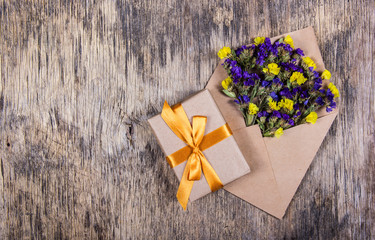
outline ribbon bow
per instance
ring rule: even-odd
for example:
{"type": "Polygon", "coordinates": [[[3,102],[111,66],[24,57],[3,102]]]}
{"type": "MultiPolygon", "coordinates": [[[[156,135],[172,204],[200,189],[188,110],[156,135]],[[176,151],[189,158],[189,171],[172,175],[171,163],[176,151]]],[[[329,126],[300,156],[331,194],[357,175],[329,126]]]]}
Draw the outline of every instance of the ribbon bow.
{"type": "Polygon", "coordinates": [[[192,126],[191,126],[188,118],[181,104],[178,104],[171,108],[165,100],[161,116],[163,119],[170,128],[176,135],[178,137],[187,144],[187,146],[168,156],[167,160],[172,168],[187,160],[187,161],[179,187],[176,195],[178,200],[184,209],[186,210],[187,203],[195,180],[200,180],[202,170],[209,185],[212,192],[224,187],[220,179],[202,152],[206,149],[232,135],[232,133],[228,125],[226,124],[206,135],[204,135],[207,117],[201,116],[193,116],[192,126]]]}

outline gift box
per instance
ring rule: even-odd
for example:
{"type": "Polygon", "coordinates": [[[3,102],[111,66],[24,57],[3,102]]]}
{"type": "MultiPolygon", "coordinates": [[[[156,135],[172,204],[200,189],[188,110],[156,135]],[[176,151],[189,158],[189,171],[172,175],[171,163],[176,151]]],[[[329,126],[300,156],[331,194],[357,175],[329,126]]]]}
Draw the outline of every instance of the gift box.
{"type": "MultiPolygon", "coordinates": [[[[156,115],[148,120],[155,135],[160,145],[176,175],[181,182],[188,162],[188,159],[194,151],[191,147],[178,136],[181,130],[172,129],[176,126],[175,119],[166,122],[169,113],[174,118],[174,113],[178,113],[178,108],[186,113],[188,124],[193,126],[193,133],[196,129],[195,122],[195,116],[202,120],[201,116],[206,117],[206,124],[204,128],[204,136],[199,148],[220,180],[223,186],[241,177],[250,172],[250,169],[229,128],[214,100],[208,90],[204,90],[183,101],[181,104],[169,109],[169,105],[165,103],[162,114],[156,115]],[[171,162],[179,152],[183,152],[185,148],[186,153],[179,156],[181,158],[178,165],[171,162]],[[219,139],[222,134],[226,134],[226,136],[219,139]],[[205,144],[211,141],[211,146],[205,144]],[[225,128],[225,133],[221,132],[225,128]]],[[[203,163],[203,172],[199,180],[195,180],[192,187],[189,199],[193,201],[204,196],[212,191],[207,181],[207,174],[203,163]]],[[[188,129],[190,126],[184,126],[188,129]]]]}
{"type": "MultiPolygon", "coordinates": [[[[314,125],[308,124],[302,124],[291,128],[284,131],[284,135],[280,138],[276,138],[262,137],[260,129],[258,125],[246,127],[243,117],[232,100],[222,93],[222,89],[221,82],[228,77],[227,73],[222,65],[223,61],[221,61],[209,81],[206,87],[210,92],[221,112],[225,120],[233,131],[233,135],[253,172],[225,186],[226,190],[259,208],[278,218],[282,218],[299,185],[305,174],[338,112],[337,110],[327,113],[324,108],[317,112],[319,117],[317,121],[314,125]]],[[[294,41],[295,48],[301,48],[307,56],[314,60],[317,66],[317,71],[321,72],[325,69],[313,29],[310,27],[305,29],[275,37],[270,40],[273,42],[282,37],[290,35],[294,41]]],[[[327,86],[328,82],[326,79],[323,85],[327,86]]]]}

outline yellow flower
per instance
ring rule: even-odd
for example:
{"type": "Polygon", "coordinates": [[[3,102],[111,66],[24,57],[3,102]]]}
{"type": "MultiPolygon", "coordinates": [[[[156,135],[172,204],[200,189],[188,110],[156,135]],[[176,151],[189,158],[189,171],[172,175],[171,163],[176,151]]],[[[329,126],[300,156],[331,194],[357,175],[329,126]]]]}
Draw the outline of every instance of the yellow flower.
{"type": "Polygon", "coordinates": [[[281,108],[285,108],[289,110],[290,112],[293,108],[293,106],[294,102],[292,100],[288,99],[283,99],[279,102],[278,106],[281,108]]]}
{"type": "Polygon", "coordinates": [[[278,75],[280,71],[280,69],[276,63],[270,63],[269,65],[268,63],[268,68],[263,68],[263,72],[267,73],[268,72],[275,75],[278,75]]]}
{"type": "Polygon", "coordinates": [[[283,127],[282,129],[281,127],[277,129],[275,133],[275,135],[278,139],[279,138],[283,135],[283,127]]]}
{"type": "Polygon", "coordinates": [[[265,37],[257,37],[254,39],[254,43],[256,46],[260,44],[264,43],[265,39],[265,37]]]}
{"type": "Polygon", "coordinates": [[[340,96],[339,91],[336,86],[332,83],[329,83],[328,87],[334,96],[335,98],[340,96]]]}
{"type": "Polygon", "coordinates": [[[324,70],[321,76],[323,80],[324,79],[330,79],[331,78],[331,74],[328,70],[324,70]]]}
{"type": "Polygon", "coordinates": [[[228,89],[229,85],[232,83],[232,79],[229,77],[228,77],[221,82],[222,86],[224,89],[228,89]]]}
{"type": "Polygon", "coordinates": [[[294,48],[294,44],[293,39],[289,36],[291,35],[287,35],[284,39],[284,41],[287,45],[288,44],[293,48],[294,48]]]}
{"type": "Polygon", "coordinates": [[[290,78],[290,82],[298,81],[296,82],[300,85],[301,85],[307,81],[307,80],[302,73],[298,72],[293,72],[293,73],[290,78]]]}
{"type": "Polygon", "coordinates": [[[303,75],[297,79],[297,82],[300,86],[301,85],[307,81],[307,77],[306,79],[303,75]]]}
{"type": "Polygon", "coordinates": [[[305,57],[304,56],[303,61],[308,67],[313,67],[313,71],[316,67],[316,65],[314,61],[309,57],[305,57]]]}
{"type": "Polygon", "coordinates": [[[311,112],[306,118],[306,122],[308,122],[312,124],[315,124],[317,120],[318,117],[316,112],[311,112]]]}
{"type": "Polygon", "coordinates": [[[273,101],[272,98],[271,98],[268,103],[269,107],[273,110],[280,110],[280,108],[277,103],[278,102],[273,101]]]}
{"type": "Polygon", "coordinates": [[[256,113],[260,110],[259,109],[254,103],[250,103],[249,106],[249,113],[252,115],[258,114],[256,113]]]}
{"type": "Polygon", "coordinates": [[[228,47],[224,46],[220,51],[219,49],[218,55],[220,59],[222,59],[226,57],[227,57],[227,55],[231,53],[231,49],[228,47]]]}

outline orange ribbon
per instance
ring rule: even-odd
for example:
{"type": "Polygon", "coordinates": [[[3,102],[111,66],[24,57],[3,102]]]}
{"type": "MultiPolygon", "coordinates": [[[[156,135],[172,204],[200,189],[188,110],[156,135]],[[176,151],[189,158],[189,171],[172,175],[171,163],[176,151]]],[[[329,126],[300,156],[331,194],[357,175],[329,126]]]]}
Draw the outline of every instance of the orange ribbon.
{"type": "Polygon", "coordinates": [[[185,211],[194,181],[199,180],[201,177],[202,170],[209,185],[212,192],[224,187],[220,179],[202,152],[203,151],[232,135],[232,133],[228,125],[226,124],[213,131],[206,135],[204,135],[207,117],[201,116],[193,116],[192,126],[181,104],[178,104],[171,108],[165,100],[161,116],[163,119],[170,128],[176,135],[178,137],[187,144],[187,146],[166,157],[168,158],[166,159],[172,168],[182,163],[187,160],[187,161],[177,193],[177,198],[185,211]]]}

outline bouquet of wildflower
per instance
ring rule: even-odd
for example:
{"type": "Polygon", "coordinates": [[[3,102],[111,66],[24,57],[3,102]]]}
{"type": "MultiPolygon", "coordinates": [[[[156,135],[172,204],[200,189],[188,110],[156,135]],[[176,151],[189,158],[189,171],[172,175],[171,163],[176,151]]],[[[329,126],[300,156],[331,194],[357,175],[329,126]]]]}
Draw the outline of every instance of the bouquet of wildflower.
{"type": "Polygon", "coordinates": [[[229,76],[229,77],[222,81],[223,92],[229,97],[234,98],[234,102],[242,113],[247,126],[258,124],[264,137],[280,137],[284,130],[300,124],[307,123],[315,124],[317,117],[316,110],[325,106],[327,113],[337,106],[334,98],[339,97],[339,92],[335,85],[330,82],[328,86],[324,87],[323,80],[327,80],[331,78],[331,74],[327,69],[320,73],[315,71],[316,65],[312,59],[304,55],[304,52],[298,48],[294,49],[293,39],[289,35],[284,38],[281,38],[272,44],[269,38],[261,37],[254,38],[254,43],[249,46],[243,46],[235,50],[225,47],[218,52],[218,55],[221,59],[226,58],[223,65],[229,76]]]}

